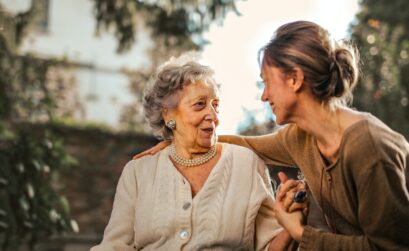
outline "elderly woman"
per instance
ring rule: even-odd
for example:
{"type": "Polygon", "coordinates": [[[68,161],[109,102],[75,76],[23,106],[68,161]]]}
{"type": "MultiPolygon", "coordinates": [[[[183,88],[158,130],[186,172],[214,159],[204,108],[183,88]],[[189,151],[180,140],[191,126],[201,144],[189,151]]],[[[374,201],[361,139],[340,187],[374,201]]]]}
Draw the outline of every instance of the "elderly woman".
{"type": "MultiPolygon", "coordinates": [[[[269,176],[261,159],[251,151],[243,147],[217,142],[216,129],[219,124],[218,114],[219,100],[217,87],[213,78],[212,70],[195,62],[181,63],[173,61],[162,66],[153,78],[152,84],[147,90],[144,97],[144,109],[146,117],[155,133],[165,139],[171,140],[172,144],[155,154],[131,161],[126,165],[120,178],[115,197],[112,214],[100,245],[93,247],[91,251],[104,250],[262,250],[274,250],[286,245],[290,239],[288,234],[284,232],[274,217],[273,208],[274,200],[269,176]]],[[[302,215],[299,211],[296,215],[301,221],[302,215]]]]}

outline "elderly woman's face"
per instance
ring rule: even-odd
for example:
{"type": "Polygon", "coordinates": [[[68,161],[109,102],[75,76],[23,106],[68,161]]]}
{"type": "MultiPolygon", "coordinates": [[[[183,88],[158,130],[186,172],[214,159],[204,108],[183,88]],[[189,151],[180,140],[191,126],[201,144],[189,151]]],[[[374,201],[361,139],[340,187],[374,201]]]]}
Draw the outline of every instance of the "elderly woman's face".
{"type": "Polygon", "coordinates": [[[218,114],[219,98],[217,90],[213,86],[202,81],[198,81],[195,83],[191,83],[184,87],[180,94],[180,100],[178,106],[172,113],[171,117],[176,121],[176,128],[174,131],[174,140],[176,140],[188,147],[199,148],[207,148],[213,146],[216,142],[216,129],[219,124],[218,114]]]}

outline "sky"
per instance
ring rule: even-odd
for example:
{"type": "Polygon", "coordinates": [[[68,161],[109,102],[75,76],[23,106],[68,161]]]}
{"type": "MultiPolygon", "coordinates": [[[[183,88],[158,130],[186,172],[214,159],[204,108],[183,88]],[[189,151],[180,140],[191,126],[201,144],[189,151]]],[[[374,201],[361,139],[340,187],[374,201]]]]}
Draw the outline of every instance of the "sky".
{"type": "Polygon", "coordinates": [[[260,74],[257,59],[258,50],[269,41],[277,27],[285,23],[298,20],[307,20],[315,22],[327,29],[336,40],[341,39],[349,36],[348,29],[358,10],[358,0],[288,0],[284,1],[274,0],[249,0],[237,2],[237,6],[241,16],[229,13],[224,21],[223,26],[213,25],[204,36],[212,43],[203,49],[203,63],[207,64],[215,70],[217,81],[221,84],[220,105],[220,125],[218,129],[218,134],[230,134],[237,133],[238,127],[245,124],[244,109],[252,112],[256,119],[261,122],[266,118],[265,114],[270,112],[260,100],[262,90],[257,87],[256,83],[259,79],[260,74]]]}

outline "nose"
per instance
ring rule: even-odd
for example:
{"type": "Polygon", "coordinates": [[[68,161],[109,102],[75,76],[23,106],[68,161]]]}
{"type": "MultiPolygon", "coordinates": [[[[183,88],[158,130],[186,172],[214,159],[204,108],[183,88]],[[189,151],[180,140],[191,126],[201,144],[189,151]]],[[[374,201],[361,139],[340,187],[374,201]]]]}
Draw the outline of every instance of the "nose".
{"type": "Polygon", "coordinates": [[[207,120],[214,121],[212,122],[217,122],[218,120],[218,114],[214,107],[210,107],[210,110],[209,108],[207,113],[208,114],[206,114],[204,119],[207,120]]]}
{"type": "Polygon", "coordinates": [[[266,88],[263,88],[263,92],[261,96],[261,100],[264,102],[267,102],[268,100],[268,96],[266,90],[266,88]]]}

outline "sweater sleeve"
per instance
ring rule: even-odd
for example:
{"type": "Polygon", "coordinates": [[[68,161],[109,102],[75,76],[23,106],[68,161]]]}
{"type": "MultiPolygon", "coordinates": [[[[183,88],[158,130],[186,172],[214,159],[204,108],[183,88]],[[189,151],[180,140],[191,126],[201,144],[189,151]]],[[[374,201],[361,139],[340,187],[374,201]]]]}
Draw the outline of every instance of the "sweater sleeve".
{"type": "Polygon", "coordinates": [[[91,251],[123,251],[134,250],[134,227],[135,203],[137,195],[137,189],[136,180],[134,172],[134,167],[130,161],[125,167],[118,182],[111,215],[110,219],[106,228],[105,229],[102,242],[98,245],[91,248],[91,251]]]}
{"type": "Polygon", "coordinates": [[[364,235],[353,236],[349,236],[323,232],[314,229],[308,226],[305,227],[300,246],[300,250],[358,250],[409,250],[409,240],[408,236],[409,226],[409,197],[406,185],[405,168],[400,167],[387,163],[377,162],[373,167],[369,169],[363,177],[357,184],[358,199],[359,203],[358,210],[358,219],[364,235]]]}
{"type": "Polygon", "coordinates": [[[282,231],[282,228],[277,221],[273,214],[274,198],[271,182],[267,169],[264,164],[260,159],[256,157],[258,170],[257,175],[256,193],[263,195],[263,199],[260,207],[257,214],[255,222],[255,250],[268,250],[271,241],[278,233],[282,231]]]}
{"type": "Polygon", "coordinates": [[[220,141],[242,146],[248,148],[254,152],[268,165],[286,166],[290,166],[294,164],[292,159],[285,145],[285,141],[283,139],[289,136],[288,132],[291,126],[288,126],[281,129],[274,133],[260,136],[238,136],[232,135],[220,136],[219,139],[220,141]]]}

